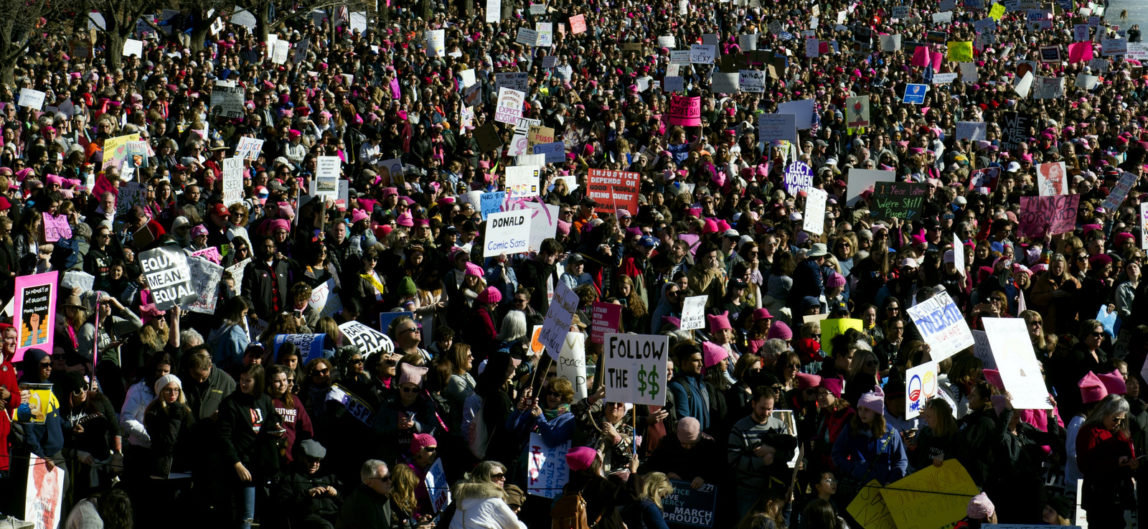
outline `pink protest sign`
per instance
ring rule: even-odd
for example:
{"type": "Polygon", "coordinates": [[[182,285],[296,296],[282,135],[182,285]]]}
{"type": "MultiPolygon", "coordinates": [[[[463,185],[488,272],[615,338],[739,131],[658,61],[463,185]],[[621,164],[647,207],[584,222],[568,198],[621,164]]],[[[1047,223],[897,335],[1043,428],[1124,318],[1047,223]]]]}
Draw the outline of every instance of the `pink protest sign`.
{"type": "Polygon", "coordinates": [[[1019,235],[1037,239],[1047,235],[1054,235],[1074,230],[1080,195],[1061,195],[1059,196],[1031,196],[1021,197],[1020,203],[1021,207],[1019,218],[1019,235]]]}
{"type": "Polygon", "coordinates": [[[689,97],[674,95],[671,97],[668,115],[668,120],[670,125],[693,126],[701,126],[700,111],[700,96],[689,97]]]}
{"type": "Polygon", "coordinates": [[[622,305],[613,303],[595,302],[592,307],[591,343],[598,344],[602,344],[604,339],[604,334],[618,332],[620,323],[622,305]]]}
{"type": "Polygon", "coordinates": [[[571,29],[571,33],[575,35],[585,33],[587,29],[584,15],[580,14],[569,18],[569,21],[571,29]]]}
{"type": "Polygon", "coordinates": [[[1068,45],[1068,49],[1069,63],[1087,62],[1093,59],[1093,51],[1091,42],[1076,42],[1068,45]]]}
{"type": "Polygon", "coordinates": [[[56,305],[58,290],[58,271],[53,271],[40,274],[16,277],[15,282],[13,308],[14,307],[13,325],[18,331],[17,347],[11,361],[16,364],[22,360],[26,351],[30,349],[39,349],[51,354],[53,350],[54,325],[56,314],[56,305]]]}
{"type": "Polygon", "coordinates": [[[61,239],[72,239],[72,230],[65,215],[58,215],[54,216],[47,212],[42,213],[45,242],[55,242],[61,239]]]}
{"type": "Polygon", "coordinates": [[[222,257],[217,247],[210,247],[194,252],[190,255],[195,256],[202,257],[212,262],[217,265],[221,263],[222,257]]]}
{"type": "Polygon", "coordinates": [[[931,59],[928,48],[924,46],[919,46],[914,49],[913,56],[911,60],[911,65],[919,67],[929,67],[931,59]]]}

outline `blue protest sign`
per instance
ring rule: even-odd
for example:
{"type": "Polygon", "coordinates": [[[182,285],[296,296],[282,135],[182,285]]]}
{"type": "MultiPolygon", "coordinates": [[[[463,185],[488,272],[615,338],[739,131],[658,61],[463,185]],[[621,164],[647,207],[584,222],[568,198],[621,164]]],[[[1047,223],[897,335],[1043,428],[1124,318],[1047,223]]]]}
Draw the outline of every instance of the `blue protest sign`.
{"type": "Polygon", "coordinates": [[[708,483],[697,489],[693,489],[687,481],[670,480],[674,491],[663,499],[663,517],[669,527],[676,528],[704,528],[708,529],[714,527],[714,519],[716,506],[717,486],[708,483]]]}
{"type": "Polygon", "coordinates": [[[273,348],[274,356],[278,359],[279,350],[282,345],[289,342],[296,346],[302,359],[301,366],[313,359],[323,357],[323,347],[327,334],[280,334],[275,337],[273,348]]]}
{"type": "Polygon", "coordinates": [[[483,193],[480,197],[480,211],[482,219],[485,220],[489,214],[501,211],[502,206],[505,200],[506,194],[503,190],[495,192],[483,193]]]}
{"type": "Polygon", "coordinates": [[[404,316],[413,318],[414,313],[409,311],[402,312],[383,312],[379,314],[380,331],[387,335],[389,327],[392,322],[397,319],[404,316]]]}
{"type": "Polygon", "coordinates": [[[563,163],[565,160],[565,149],[563,141],[551,142],[553,143],[535,144],[533,154],[544,154],[546,163],[563,163]]]}
{"type": "Polygon", "coordinates": [[[928,85],[924,84],[908,84],[906,87],[903,99],[903,103],[912,104],[924,104],[925,96],[928,90],[928,85]]]}

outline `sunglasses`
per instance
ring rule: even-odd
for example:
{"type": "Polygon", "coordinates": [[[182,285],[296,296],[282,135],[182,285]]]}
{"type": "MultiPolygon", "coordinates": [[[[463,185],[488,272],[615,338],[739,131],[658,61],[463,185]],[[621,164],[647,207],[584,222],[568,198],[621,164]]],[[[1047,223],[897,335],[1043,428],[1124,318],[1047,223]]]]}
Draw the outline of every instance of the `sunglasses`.
{"type": "Polygon", "coordinates": [[[1105,332],[1095,332],[1090,334],[1092,335],[1090,336],[1095,337],[1101,338],[1107,335],[1106,334],[1105,332]]]}
{"type": "Polygon", "coordinates": [[[329,369],[327,368],[323,368],[325,369],[316,369],[311,371],[311,375],[314,376],[325,375],[329,373],[329,369]]]}
{"type": "Polygon", "coordinates": [[[505,474],[503,473],[495,473],[497,474],[492,474],[491,479],[494,480],[500,480],[505,479],[505,474]]]}

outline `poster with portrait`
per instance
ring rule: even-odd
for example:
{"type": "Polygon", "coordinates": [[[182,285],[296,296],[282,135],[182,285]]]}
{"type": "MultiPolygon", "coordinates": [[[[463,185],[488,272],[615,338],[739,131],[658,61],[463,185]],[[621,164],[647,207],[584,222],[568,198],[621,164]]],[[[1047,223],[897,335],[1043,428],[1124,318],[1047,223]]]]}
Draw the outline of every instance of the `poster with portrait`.
{"type": "Polygon", "coordinates": [[[55,465],[50,471],[44,460],[32,453],[29,458],[29,467],[26,486],[24,519],[32,524],[37,529],[54,529],[60,525],[64,511],[63,506],[65,468],[55,465]]]}
{"type": "Polygon", "coordinates": [[[1057,196],[1067,194],[1067,186],[1065,166],[1065,162],[1051,162],[1038,165],[1038,182],[1039,196],[1057,196]]]}
{"type": "Polygon", "coordinates": [[[58,271],[17,277],[15,281],[13,326],[18,330],[18,341],[15,353],[11,361],[15,363],[20,362],[28,349],[37,348],[49,353],[53,351],[54,322],[56,313],[56,303],[58,292],[58,271]]]}

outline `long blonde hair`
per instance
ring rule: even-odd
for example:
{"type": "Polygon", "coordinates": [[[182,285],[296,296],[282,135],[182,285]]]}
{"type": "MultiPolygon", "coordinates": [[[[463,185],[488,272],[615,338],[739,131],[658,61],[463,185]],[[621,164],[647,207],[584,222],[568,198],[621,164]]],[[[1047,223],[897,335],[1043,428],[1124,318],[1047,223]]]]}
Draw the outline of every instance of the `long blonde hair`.
{"type": "Polygon", "coordinates": [[[392,491],[391,498],[400,509],[406,513],[414,513],[417,507],[417,500],[415,494],[417,488],[421,482],[417,475],[406,464],[397,464],[391,469],[392,475],[392,491]]]}
{"type": "Polygon", "coordinates": [[[639,499],[650,499],[659,509],[663,509],[662,500],[673,492],[673,487],[670,482],[668,477],[662,472],[652,472],[643,476],[643,480],[640,488],[639,495],[639,499]]]}

